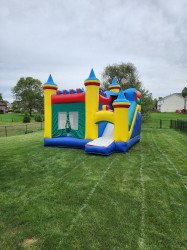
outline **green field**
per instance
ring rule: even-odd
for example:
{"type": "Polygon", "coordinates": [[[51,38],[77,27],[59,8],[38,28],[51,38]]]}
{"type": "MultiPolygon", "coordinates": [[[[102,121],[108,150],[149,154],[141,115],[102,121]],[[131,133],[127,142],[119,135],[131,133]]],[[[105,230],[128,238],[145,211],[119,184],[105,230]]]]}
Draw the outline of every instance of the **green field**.
{"type": "MultiPolygon", "coordinates": [[[[0,114],[0,125],[11,125],[19,123],[22,123],[23,119],[23,117],[24,115],[20,113],[16,113],[10,112],[11,113],[0,114]]],[[[32,118],[31,121],[34,121],[34,119],[32,116],[33,120],[32,118]]]]}
{"type": "Polygon", "coordinates": [[[152,129],[144,124],[142,132],[142,141],[125,154],[114,154],[108,157],[86,155],[83,150],[56,148],[43,148],[42,132],[15,136],[0,139],[0,215],[0,249],[134,249],[187,249],[186,202],[187,140],[186,134],[170,129],[152,129]]]}
{"type": "MultiPolygon", "coordinates": [[[[19,123],[20,125],[23,121],[24,114],[20,113],[16,113],[10,112],[11,113],[0,114],[0,125],[17,125],[19,123]]],[[[36,114],[33,114],[31,117],[31,122],[35,122],[35,120],[34,119],[36,114]]]]}

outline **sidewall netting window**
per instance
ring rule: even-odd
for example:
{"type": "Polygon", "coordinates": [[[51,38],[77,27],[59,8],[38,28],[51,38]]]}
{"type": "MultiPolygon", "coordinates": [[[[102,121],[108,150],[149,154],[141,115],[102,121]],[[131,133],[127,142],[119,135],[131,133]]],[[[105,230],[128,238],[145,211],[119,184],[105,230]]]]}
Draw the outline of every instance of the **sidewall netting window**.
{"type": "Polygon", "coordinates": [[[66,126],[71,125],[70,126],[70,128],[76,130],[78,130],[78,112],[59,112],[58,115],[58,129],[66,129],[66,126]],[[70,123],[67,125],[68,121],[70,123]],[[68,116],[69,114],[69,118],[68,116]]]}

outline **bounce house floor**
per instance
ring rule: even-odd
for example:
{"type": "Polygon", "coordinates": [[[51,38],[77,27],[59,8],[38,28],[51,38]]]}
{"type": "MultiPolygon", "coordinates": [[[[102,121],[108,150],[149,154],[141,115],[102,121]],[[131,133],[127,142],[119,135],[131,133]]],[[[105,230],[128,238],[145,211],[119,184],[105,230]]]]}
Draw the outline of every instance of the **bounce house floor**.
{"type": "Polygon", "coordinates": [[[126,142],[116,142],[110,138],[107,141],[106,137],[104,140],[99,138],[96,139],[92,141],[90,140],[81,139],[75,138],[68,136],[69,137],[51,138],[45,138],[44,141],[44,146],[59,147],[76,148],[80,148],[84,149],[86,153],[95,154],[105,155],[109,155],[113,153],[114,152],[127,152],[133,145],[139,141],[140,141],[140,135],[138,135],[133,138],[129,140],[126,142]]]}

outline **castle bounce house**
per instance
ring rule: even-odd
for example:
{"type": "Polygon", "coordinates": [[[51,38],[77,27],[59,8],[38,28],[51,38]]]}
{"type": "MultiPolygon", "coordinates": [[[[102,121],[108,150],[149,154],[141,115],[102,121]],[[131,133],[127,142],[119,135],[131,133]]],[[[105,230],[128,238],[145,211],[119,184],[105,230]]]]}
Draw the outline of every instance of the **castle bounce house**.
{"type": "Polygon", "coordinates": [[[134,88],[122,90],[114,78],[107,91],[103,92],[99,91],[100,82],[96,77],[92,68],[88,79],[84,81],[85,91],[83,88],[66,90],[59,91],[50,74],[47,82],[43,85],[44,93],[44,113],[45,117],[44,132],[44,145],[47,146],[61,147],[80,148],[84,149],[86,153],[94,154],[109,155],[114,152],[127,152],[134,144],[140,140],[141,120],[141,93],[134,88]]]}

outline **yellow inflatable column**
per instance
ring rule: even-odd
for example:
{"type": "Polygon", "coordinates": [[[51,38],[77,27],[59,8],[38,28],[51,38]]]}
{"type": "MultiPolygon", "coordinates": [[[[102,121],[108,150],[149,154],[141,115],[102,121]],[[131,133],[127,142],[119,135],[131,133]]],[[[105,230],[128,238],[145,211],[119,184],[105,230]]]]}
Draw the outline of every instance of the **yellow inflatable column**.
{"type": "Polygon", "coordinates": [[[118,98],[113,102],[114,112],[114,140],[118,142],[125,142],[129,139],[128,122],[128,109],[130,105],[130,103],[124,98],[124,94],[122,90],[119,93],[118,98]]]}
{"type": "Polygon", "coordinates": [[[95,124],[94,117],[95,113],[98,111],[99,99],[99,90],[100,82],[96,77],[94,73],[93,68],[90,73],[89,78],[85,80],[84,84],[86,88],[85,96],[86,114],[86,120],[85,125],[86,123],[85,130],[85,139],[90,139],[92,140],[98,137],[98,126],[99,125],[95,124]]]}
{"type": "Polygon", "coordinates": [[[58,89],[57,85],[53,82],[52,76],[50,75],[47,82],[43,85],[44,93],[44,119],[45,117],[44,124],[44,138],[51,138],[52,136],[52,110],[51,95],[56,94],[56,90],[58,89]]]}
{"type": "Polygon", "coordinates": [[[119,93],[120,89],[120,85],[117,84],[116,78],[113,78],[112,82],[109,86],[109,90],[116,93],[119,93]]]}

